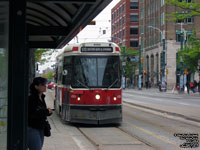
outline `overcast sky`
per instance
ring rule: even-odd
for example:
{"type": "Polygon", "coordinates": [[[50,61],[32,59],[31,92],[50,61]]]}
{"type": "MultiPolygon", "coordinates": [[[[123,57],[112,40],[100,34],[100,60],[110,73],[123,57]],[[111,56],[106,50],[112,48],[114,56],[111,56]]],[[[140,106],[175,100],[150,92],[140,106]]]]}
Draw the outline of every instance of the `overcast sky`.
{"type": "MultiPolygon", "coordinates": [[[[89,25],[84,28],[78,35],[78,41],[79,43],[83,42],[100,41],[108,41],[109,38],[110,40],[111,32],[111,9],[121,0],[113,0],[98,16],[93,19],[94,20],[96,21],[96,25],[89,25]],[[103,30],[106,30],[106,34],[104,36],[103,34],[103,30]]],[[[71,43],[69,44],[73,43],[77,43],[77,39],[75,38],[69,42],[71,43]]]]}
{"type": "MultiPolygon", "coordinates": [[[[78,41],[79,43],[84,42],[88,42],[99,41],[99,42],[103,41],[107,41],[110,39],[111,35],[111,9],[121,0],[114,0],[101,12],[100,12],[98,16],[93,19],[94,20],[96,21],[96,25],[89,25],[84,28],[77,36],[78,36],[78,41]],[[104,36],[103,34],[103,30],[106,30],[106,34],[104,36]]],[[[57,53],[55,53],[52,55],[51,62],[47,63],[44,65],[40,65],[39,68],[40,73],[42,73],[43,70],[49,67],[50,69],[52,65],[55,64],[55,58],[57,55],[57,53]]],[[[70,41],[70,44],[77,43],[77,38],[75,38],[70,41]]]]}

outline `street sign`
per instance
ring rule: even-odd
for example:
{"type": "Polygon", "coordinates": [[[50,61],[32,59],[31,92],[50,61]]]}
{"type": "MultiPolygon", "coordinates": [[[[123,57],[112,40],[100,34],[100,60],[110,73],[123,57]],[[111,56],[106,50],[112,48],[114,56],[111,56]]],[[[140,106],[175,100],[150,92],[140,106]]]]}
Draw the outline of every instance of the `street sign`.
{"type": "Polygon", "coordinates": [[[138,59],[135,58],[131,58],[130,61],[133,61],[138,62],[138,59]]]}
{"type": "Polygon", "coordinates": [[[122,66],[126,66],[126,62],[122,62],[122,66]]]}

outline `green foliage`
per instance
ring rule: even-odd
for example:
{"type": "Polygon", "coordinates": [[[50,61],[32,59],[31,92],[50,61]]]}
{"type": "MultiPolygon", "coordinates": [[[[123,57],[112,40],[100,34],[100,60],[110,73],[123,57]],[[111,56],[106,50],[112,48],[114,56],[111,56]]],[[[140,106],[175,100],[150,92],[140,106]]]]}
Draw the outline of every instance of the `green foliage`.
{"type": "MultiPolygon", "coordinates": [[[[126,76],[130,78],[131,80],[132,78],[132,77],[138,67],[138,62],[132,61],[128,62],[127,59],[127,57],[132,58],[138,58],[139,54],[139,50],[137,50],[133,48],[127,48],[126,46],[125,50],[126,66],[125,68],[126,76]]],[[[123,47],[120,47],[121,51],[121,55],[122,57],[121,62],[123,62],[123,47]]]]}
{"type": "Polygon", "coordinates": [[[48,62],[50,60],[52,53],[57,52],[57,50],[55,49],[36,49],[35,52],[35,62],[39,62],[41,65],[48,62]]]}
{"type": "MultiPolygon", "coordinates": [[[[179,50],[178,53],[178,59],[177,61],[179,66],[180,64],[180,57],[182,57],[184,65],[185,65],[189,72],[195,72],[197,69],[198,63],[198,59],[200,59],[200,39],[196,37],[196,32],[194,31],[192,36],[190,37],[185,46],[183,50],[179,50]]],[[[173,12],[170,14],[167,15],[171,17],[171,18],[167,20],[177,21],[175,20],[183,20],[187,18],[188,17],[200,16],[200,3],[195,0],[191,3],[187,3],[186,1],[180,2],[177,1],[179,0],[168,0],[164,3],[167,5],[172,6],[176,6],[180,8],[181,8],[179,12],[173,12]]]]}
{"type": "Polygon", "coordinates": [[[172,13],[167,15],[167,16],[171,16],[172,18],[168,20],[176,21],[177,20],[181,20],[187,18],[187,17],[200,16],[200,3],[196,3],[198,2],[195,0],[191,3],[187,3],[186,1],[180,2],[177,1],[179,0],[169,0],[165,1],[165,4],[169,6],[176,6],[182,9],[181,11],[177,12],[172,12],[172,13]],[[185,12],[186,13],[181,13],[182,11],[183,9],[185,12]]]}
{"type": "Polygon", "coordinates": [[[55,72],[54,71],[50,71],[50,72],[43,74],[42,77],[47,78],[47,79],[52,81],[54,77],[53,78],[53,74],[55,74],[55,72]]]}
{"type": "Polygon", "coordinates": [[[194,35],[190,37],[185,46],[183,50],[179,50],[178,53],[178,63],[180,63],[180,57],[182,57],[184,63],[187,67],[188,70],[192,72],[193,72],[197,71],[198,63],[198,59],[200,59],[200,39],[198,38],[196,38],[195,33],[194,35]]]}

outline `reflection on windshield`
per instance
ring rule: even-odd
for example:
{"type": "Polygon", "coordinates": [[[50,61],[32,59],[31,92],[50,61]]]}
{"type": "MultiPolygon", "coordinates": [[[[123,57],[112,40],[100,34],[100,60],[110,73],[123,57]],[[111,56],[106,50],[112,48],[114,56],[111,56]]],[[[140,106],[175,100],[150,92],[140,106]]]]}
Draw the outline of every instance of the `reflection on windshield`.
{"type": "Polygon", "coordinates": [[[94,87],[103,88],[107,88],[111,86],[111,88],[119,88],[121,85],[120,65],[120,62],[119,57],[115,56],[103,57],[94,56],[92,57],[74,57],[74,73],[72,87],[77,88],[83,88],[87,87],[89,88],[94,87]]]}

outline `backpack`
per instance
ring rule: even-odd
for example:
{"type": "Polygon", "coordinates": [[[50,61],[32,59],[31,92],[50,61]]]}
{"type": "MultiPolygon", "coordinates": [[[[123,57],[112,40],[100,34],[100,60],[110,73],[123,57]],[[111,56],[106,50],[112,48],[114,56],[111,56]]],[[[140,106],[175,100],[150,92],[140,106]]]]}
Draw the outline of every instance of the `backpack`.
{"type": "Polygon", "coordinates": [[[192,81],[190,84],[190,87],[193,87],[194,85],[194,83],[192,81]]]}

